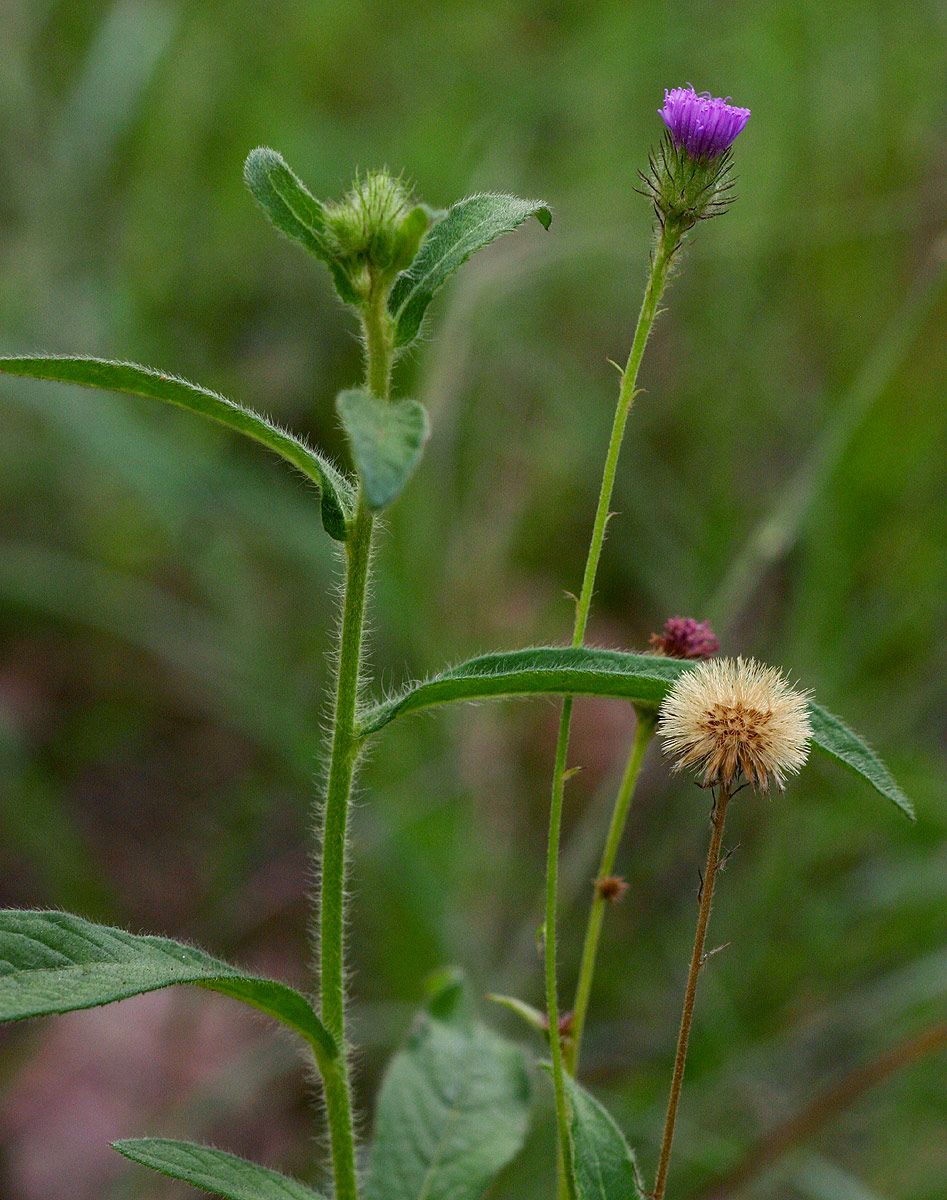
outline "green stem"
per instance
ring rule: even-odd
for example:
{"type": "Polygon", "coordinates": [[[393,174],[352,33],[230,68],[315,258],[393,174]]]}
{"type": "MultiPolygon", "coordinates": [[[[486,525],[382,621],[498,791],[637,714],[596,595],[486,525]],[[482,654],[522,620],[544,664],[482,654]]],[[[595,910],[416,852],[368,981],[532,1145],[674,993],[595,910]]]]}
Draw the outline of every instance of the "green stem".
{"type": "MultiPolygon", "coordinates": [[[[632,345],[622,379],[606,459],[581,592],[576,607],[573,640],[574,647],[583,645],[598,565],[602,550],[624,430],[634,397],[638,371],[668,276],[671,260],[681,240],[681,233],[666,226],[660,230],[652,256],[650,272],[632,345]]],[[[547,869],[545,943],[546,996],[552,1054],[553,1077],[559,1142],[560,1193],[574,1200],[576,1192],[561,1048],[557,1046],[559,1015],[556,975],[556,911],[559,840],[573,699],[566,697],[561,710],[552,788],[547,869]]]]}
{"type": "Polygon", "coordinates": [[[681,234],[666,227],[660,233],[652,256],[651,269],[626,367],[622,374],[621,386],[608,448],[591,541],[575,618],[573,645],[580,646],[583,642],[594,589],[595,580],[604,540],[617,468],[626,422],[635,396],[638,371],[668,276],[671,260],[680,242],[681,234]]]}
{"type": "MultiPolygon", "coordinates": [[[[617,796],[596,880],[601,880],[611,875],[645,752],[655,730],[656,715],[639,710],[638,721],[631,751],[617,796]]],[[[573,1013],[572,1040],[565,1054],[565,1067],[573,1076],[577,1070],[585,1022],[591,991],[606,900],[605,894],[596,886],[585,935],[573,1013]]]]}
{"type": "Polygon", "coordinates": [[[356,1200],[357,1194],[351,1092],[345,1036],[345,970],[344,965],[345,879],[347,867],[347,826],[351,791],[359,744],[354,731],[363,635],[365,598],[370,560],[373,517],[361,500],[346,543],[347,563],[331,755],[323,823],[320,907],[320,953],[321,1017],[342,1051],[324,1076],[336,1200],[356,1200]]]}
{"type": "MultiPolygon", "coordinates": [[[[340,1048],[340,1053],[323,1075],[335,1187],[335,1200],[358,1200],[352,1103],[345,1030],[345,882],[347,867],[347,830],[353,780],[360,747],[355,726],[363,651],[365,606],[371,558],[374,518],[360,493],[356,515],[349,526],[346,549],[346,569],[330,761],[323,819],[319,926],[321,1017],[340,1048]]],[[[384,296],[379,294],[364,311],[363,325],[367,362],[367,387],[385,400],[389,397],[392,354],[390,326],[384,309],[384,296]]]]}
{"type": "Polygon", "coordinates": [[[566,765],[573,699],[568,695],[563,702],[556,750],[547,855],[545,929],[545,981],[558,1136],[559,1191],[571,1200],[577,1200],[577,1190],[565,1092],[562,1043],[560,1036],[556,970],[556,910],[558,890],[558,860],[566,765]]]}
{"type": "Polygon", "coordinates": [[[661,1150],[653,1200],[663,1200],[666,1183],[676,1118],[682,1087],[699,974],[705,962],[704,948],[717,872],[720,866],[725,818],[730,794],[725,788],[721,788],[716,800],[712,814],[712,835],[701,888],[699,912],[694,944],[686,988],[661,1150]]]}

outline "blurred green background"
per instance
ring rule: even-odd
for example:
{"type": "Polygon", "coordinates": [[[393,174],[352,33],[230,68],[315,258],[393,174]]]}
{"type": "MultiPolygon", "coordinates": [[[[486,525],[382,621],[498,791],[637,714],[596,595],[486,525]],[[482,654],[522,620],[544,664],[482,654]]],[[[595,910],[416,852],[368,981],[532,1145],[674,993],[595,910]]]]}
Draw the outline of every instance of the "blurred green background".
{"type": "MultiPolygon", "coordinates": [[[[662,88],[691,81],[754,111],[736,147],[739,199],[728,216],[700,228],[649,349],[624,452],[590,633],[595,644],[640,648],[671,614],[712,618],[725,648],[781,664],[874,742],[918,805],[914,828],[854,777],[814,760],[783,799],[741,798],[729,834],[740,845],[721,884],[710,937],[729,945],[703,977],[671,1182],[675,1195],[799,1200],[943,1200],[947,1175],[947,1060],[942,1046],[831,1113],[776,1163],[722,1192],[711,1184],[829,1088],[947,1020],[947,681],[947,338],[947,6],[939,0],[682,4],[199,0],[3,0],[0,20],[0,349],[113,355],[177,372],[260,408],[342,456],[332,398],[360,373],[358,343],[320,265],[269,230],[241,184],[242,159],[255,144],[276,146],[319,197],[340,195],[358,165],[402,168],[435,206],[484,188],[545,197],[556,215],[548,235],[534,222],[475,258],[436,303],[425,344],[398,368],[397,387],[429,405],[435,427],[425,462],[381,536],[374,604],[376,688],[482,650],[568,639],[616,390],[645,276],[651,213],[632,187],[660,130],[662,88]]],[[[0,401],[0,902],[74,909],[91,917],[186,938],[305,986],[307,861],[338,571],[309,489],[261,450],[150,402],[3,379],[0,401]]],[[[542,701],[447,710],[394,725],[376,744],[355,816],[351,988],[365,1121],[384,1063],[406,1030],[428,969],[460,962],[479,988],[541,1000],[536,944],[556,704],[542,701]]],[[[121,1162],[106,1141],[151,1132],[208,1140],[319,1182],[325,1163],[294,1049],[228,1001],[185,990],[4,1032],[0,1046],[0,1195],[11,1200],[177,1197],[183,1192],[121,1162]]],[[[656,1158],[706,835],[705,800],[652,753],[618,863],[632,888],[608,918],[584,1061],[584,1079],[616,1114],[650,1174],[656,1158]]],[[[564,852],[562,991],[570,994],[603,824],[634,721],[625,704],[577,702],[564,852]]],[[[551,1121],[543,1081],[530,1144],[490,1195],[530,1200],[551,1195],[551,1121]]],[[[528,1035],[499,1009],[491,1019],[518,1039],[528,1035]]]]}

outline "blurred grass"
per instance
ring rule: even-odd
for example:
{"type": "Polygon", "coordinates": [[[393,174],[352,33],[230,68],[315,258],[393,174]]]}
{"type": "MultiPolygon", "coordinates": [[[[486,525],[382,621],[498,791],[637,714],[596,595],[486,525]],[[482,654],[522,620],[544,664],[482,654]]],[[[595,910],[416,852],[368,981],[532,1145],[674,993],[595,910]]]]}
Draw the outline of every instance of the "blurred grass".
{"type": "MultiPolygon", "coordinates": [[[[753,108],[737,149],[740,198],[728,216],[701,229],[651,344],[624,455],[594,613],[595,641],[639,647],[669,614],[715,615],[730,650],[781,662],[876,744],[917,802],[920,822],[911,830],[846,775],[813,764],[784,799],[741,805],[732,836],[742,843],[722,883],[711,937],[731,944],[704,977],[673,1184],[690,1195],[824,1086],[943,1016],[947,984],[945,738],[947,631],[947,349],[942,240],[947,217],[947,11],[941,3],[781,3],[659,4],[319,2],[7,0],[0,13],[0,349],[112,354],[174,370],[264,409],[341,456],[332,397],[359,374],[358,347],[322,273],[260,220],[239,178],[244,154],[259,142],[276,146],[318,195],[338,195],[359,164],[403,167],[434,205],[483,187],[545,196],[556,213],[551,233],[527,228],[474,260],[437,304],[429,341],[399,369],[399,387],[429,404],[436,425],[426,460],[380,540],[374,668],[387,684],[483,649],[566,638],[616,387],[644,276],[651,214],[631,188],[653,140],[662,88],[689,80],[753,108]]],[[[307,944],[300,845],[308,835],[333,606],[334,557],[309,492],[264,455],[178,412],[10,381],[0,386],[0,900],[80,908],[85,914],[194,938],[302,977],[307,944]]],[[[482,988],[541,996],[535,945],[555,707],[545,703],[446,712],[387,731],[367,769],[356,824],[352,953],[366,1104],[427,968],[459,960],[482,988]]],[[[633,888],[609,921],[588,1037],[588,1072],[650,1166],[660,1129],[704,832],[702,806],[682,783],[669,784],[654,754],[620,860],[633,888]]],[[[883,1083],[740,1194],[757,1199],[843,1195],[934,1200],[947,1173],[943,1053],[883,1083]]],[[[575,899],[564,914],[563,986],[572,986],[597,824],[631,729],[622,705],[581,703],[577,712],[566,859],[575,899]]],[[[549,1131],[540,1115],[528,1150],[492,1194],[528,1198],[548,1194],[549,1131]]],[[[239,1150],[248,1148],[241,1097],[223,1086],[199,1112],[239,1150]]],[[[252,1144],[316,1178],[313,1154],[272,1117],[252,1144]]],[[[7,1036],[6,1087],[46,1036],[42,1025],[7,1036]]],[[[0,1192],[17,1195],[22,1145],[0,1149],[0,1192]]],[[[180,1116],[153,1111],[108,1136],[168,1129],[180,1116]]],[[[116,1165],[115,1196],[160,1194],[116,1165]]]]}

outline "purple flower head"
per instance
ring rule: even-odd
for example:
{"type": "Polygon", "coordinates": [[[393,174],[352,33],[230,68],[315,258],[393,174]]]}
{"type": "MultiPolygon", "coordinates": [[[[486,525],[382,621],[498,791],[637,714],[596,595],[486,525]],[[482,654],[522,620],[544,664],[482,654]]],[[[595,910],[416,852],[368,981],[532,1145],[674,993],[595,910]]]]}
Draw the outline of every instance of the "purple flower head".
{"type": "Polygon", "coordinates": [[[751,114],[749,109],[734,106],[724,99],[711,97],[709,92],[697,93],[691,84],[684,88],[666,89],[664,106],[659,111],[676,145],[682,146],[691,157],[711,159],[726,151],[745,126],[751,114]]]}
{"type": "Polygon", "coordinates": [[[719,643],[707,621],[699,622],[692,618],[675,617],[666,621],[662,634],[651,634],[650,644],[660,653],[668,657],[689,660],[703,660],[711,658],[719,649],[719,643]]]}

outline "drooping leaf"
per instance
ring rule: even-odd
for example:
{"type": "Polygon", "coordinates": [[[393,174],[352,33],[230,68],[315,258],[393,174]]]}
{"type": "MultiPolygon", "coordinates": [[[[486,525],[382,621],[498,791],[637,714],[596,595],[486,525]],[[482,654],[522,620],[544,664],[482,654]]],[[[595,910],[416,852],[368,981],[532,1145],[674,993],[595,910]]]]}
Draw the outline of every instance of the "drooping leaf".
{"type": "Polygon", "coordinates": [[[353,459],[363,483],[367,504],[374,509],[380,509],[390,503],[400,494],[420,460],[429,432],[427,412],[419,402],[408,399],[387,402],[362,390],[346,390],[337,397],[337,408],[351,447],[353,459]]]}
{"type": "Polygon", "coordinates": [[[253,976],[196,948],[162,937],[134,935],[115,928],[91,923],[69,913],[29,910],[0,910],[0,1022],[68,1012],[102,1005],[177,984],[195,984],[228,995],[266,1013],[301,1035],[312,1047],[320,1063],[336,1057],[336,1044],[305,997],[283,983],[253,976]]]}
{"type": "Polygon", "coordinates": [[[330,251],[325,234],[325,208],[306,188],[277,152],[267,147],[258,147],[249,153],[244,169],[245,180],[254,197],[277,229],[300,244],[329,266],[337,290],[344,303],[358,305],[361,301],[340,265],[330,251]]]}
{"type": "MultiPolygon", "coordinates": [[[[627,699],[642,708],[656,710],[677,678],[693,664],[671,658],[581,647],[538,647],[480,656],[420,682],[410,685],[401,692],[364,710],[360,716],[360,734],[370,736],[404,713],[457,701],[545,694],[594,695],[627,699]]],[[[913,821],[914,808],[879,757],[841,721],[812,702],[809,706],[813,745],[850,768],[901,809],[913,821]]]]}
{"type": "Polygon", "coordinates": [[[122,1139],[112,1143],[113,1148],[128,1159],[171,1178],[182,1181],[228,1200],[324,1200],[320,1195],[296,1180],[232,1154],[209,1147],[182,1141],[161,1138],[122,1139]]]}
{"type": "Polygon", "coordinates": [[[545,204],[508,195],[482,194],[470,197],[453,205],[427,235],[414,262],[396,281],[389,296],[388,308],[395,324],[395,344],[398,349],[410,345],[418,335],[426,311],[435,294],[446,281],[475,251],[488,245],[502,234],[514,230],[534,215],[546,229],[551,223],[551,212],[545,204]]]}
{"type": "Polygon", "coordinates": [[[336,540],[346,540],[346,522],[354,512],[354,494],[350,483],[324,456],[266,418],[214,392],[174,376],[135,364],[116,362],[81,356],[18,356],[0,359],[0,372],[158,399],[212,419],[259,442],[291,463],[319,487],[321,494],[322,518],[325,529],[336,540]]]}
{"type": "Polygon", "coordinates": [[[429,1008],[418,1020],[404,1048],[394,1058],[387,1071],[378,1100],[375,1131],[364,1192],[366,1200],[478,1200],[487,1185],[520,1149],[527,1129],[531,1087],[521,1050],[492,1033],[474,1019],[462,989],[450,982],[436,993],[429,1008]]]}
{"type": "Polygon", "coordinates": [[[580,1200],[641,1200],[645,1198],[635,1157],[622,1132],[607,1110],[572,1078],[566,1074],[565,1079],[571,1113],[570,1125],[574,1150],[574,1165],[580,1200]]]}
{"type": "Polygon", "coordinates": [[[885,764],[863,740],[846,726],[841,720],[814,703],[809,703],[809,711],[813,743],[866,780],[881,794],[894,802],[911,820],[915,820],[915,811],[911,802],[894,779],[885,764]]]}

